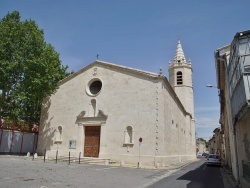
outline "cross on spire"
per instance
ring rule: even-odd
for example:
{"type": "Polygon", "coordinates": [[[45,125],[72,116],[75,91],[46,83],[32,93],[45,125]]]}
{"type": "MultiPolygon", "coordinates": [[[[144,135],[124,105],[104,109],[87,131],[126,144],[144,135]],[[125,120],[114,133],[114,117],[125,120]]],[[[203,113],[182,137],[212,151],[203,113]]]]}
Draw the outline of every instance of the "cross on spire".
{"type": "Polygon", "coordinates": [[[96,56],[97,60],[99,56],[99,55],[98,53],[96,56]]]}

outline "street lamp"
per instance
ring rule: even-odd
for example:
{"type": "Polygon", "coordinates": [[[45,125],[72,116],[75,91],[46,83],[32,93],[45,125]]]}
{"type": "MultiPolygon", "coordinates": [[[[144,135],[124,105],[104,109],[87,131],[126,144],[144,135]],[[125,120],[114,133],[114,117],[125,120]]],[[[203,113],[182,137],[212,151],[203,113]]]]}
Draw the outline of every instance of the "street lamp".
{"type": "Polygon", "coordinates": [[[218,91],[218,96],[220,96],[220,89],[218,87],[208,84],[205,86],[211,88],[216,88],[218,91]]]}
{"type": "Polygon", "coordinates": [[[205,86],[210,88],[214,87],[212,88],[217,88],[218,90],[218,87],[208,84],[205,86]]]}

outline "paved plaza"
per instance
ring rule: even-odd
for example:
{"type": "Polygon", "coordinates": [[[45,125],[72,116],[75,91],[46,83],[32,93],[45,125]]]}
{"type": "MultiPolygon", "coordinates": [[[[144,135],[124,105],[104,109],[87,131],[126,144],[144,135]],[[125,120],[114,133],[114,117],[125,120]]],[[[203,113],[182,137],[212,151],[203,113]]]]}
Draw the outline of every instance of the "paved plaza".
{"type": "MultiPolygon", "coordinates": [[[[206,170],[205,159],[203,158],[199,158],[195,160],[174,164],[163,169],[148,169],[132,167],[121,167],[117,165],[100,165],[86,164],[70,163],[70,166],[67,161],[55,163],[55,160],[47,160],[45,161],[41,158],[31,159],[33,157],[0,155],[0,187],[5,188],[77,188],[81,187],[86,188],[140,188],[144,188],[157,185],[156,182],[163,181],[170,178],[174,178],[174,174],[179,174],[184,171],[193,166],[203,166],[202,171],[206,170]]],[[[235,187],[235,182],[232,176],[226,168],[220,168],[221,174],[225,187],[235,187]]],[[[193,170],[189,171],[193,173],[193,170]]]]}
{"type": "Polygon", "coordinates": [[[81,187],[92,188],[121,188],[125,187],[134,188],[146,187],[163,178],[168,176],[177,170],[175,169],[163,169],[159,170],[149,169],[143,169],[120,167],[100,165],[95,165],[71,163],[69,166],[67,162],[61,162],[55,163],[55,161],[47,161],[45,162],[41,159],[36,159],[33,161],[31,157],[2,156],[0,156],[0,180],[1,188],[53,188],[58,187],[62,188],[66,187],[75,188],[81,187]]]}

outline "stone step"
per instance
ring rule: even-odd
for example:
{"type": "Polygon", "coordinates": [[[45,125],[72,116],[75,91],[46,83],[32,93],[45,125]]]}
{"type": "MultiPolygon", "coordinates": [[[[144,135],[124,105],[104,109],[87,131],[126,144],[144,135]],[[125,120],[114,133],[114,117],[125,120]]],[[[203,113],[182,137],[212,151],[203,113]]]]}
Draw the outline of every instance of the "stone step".
{"type": "MultiPolygon", "coordinates": [[[[103,158],[99,158],[85,157],[81,157],[80,159],[80,163],[83,164],[83,163],[88,164],[115,164],[116,162],[117,161],[112,161],[109,159],[103,158]]],[[[65,162],[69,160],[69,157],[67,156],[59,156],[57,159],[59,161],[65,161],[65,162]]],[[[70,156],[70,161],[73,162],[78,163],[79,161],[79,157],[76,157],[72,156],[71,158],[70,156]]],[[[54,160],[56,160],[56,159],[55,157],[54,160]]]]}

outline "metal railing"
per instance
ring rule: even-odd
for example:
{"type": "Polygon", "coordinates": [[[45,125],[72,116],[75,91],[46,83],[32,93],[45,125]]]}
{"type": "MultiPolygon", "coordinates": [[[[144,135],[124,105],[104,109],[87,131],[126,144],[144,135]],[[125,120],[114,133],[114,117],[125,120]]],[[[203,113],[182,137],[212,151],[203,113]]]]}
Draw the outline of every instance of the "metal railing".
{"type": "Polygon", "coordinates": [[[112,163],[114,163],[114,161],[109,160],[111,159],[103,158],[99,158],[85,157],[81,157],[81,153],[80,151],[78,156],[72,156],[69,150],[68,156],[59,156],[59,152],[57,149],[56,154],[56,155],[54,159],[53,158],[49,159],[48,158],[46,152],[47,154],[47,150],[45,148],[44,152],[43,157],[44,162],[46,162],[46,160],[51,161],[55,160],[55,163],[62,162],[68,162],[69,166],[71,163],[86,164],[103,164],[108,165],[112,163]]]}

